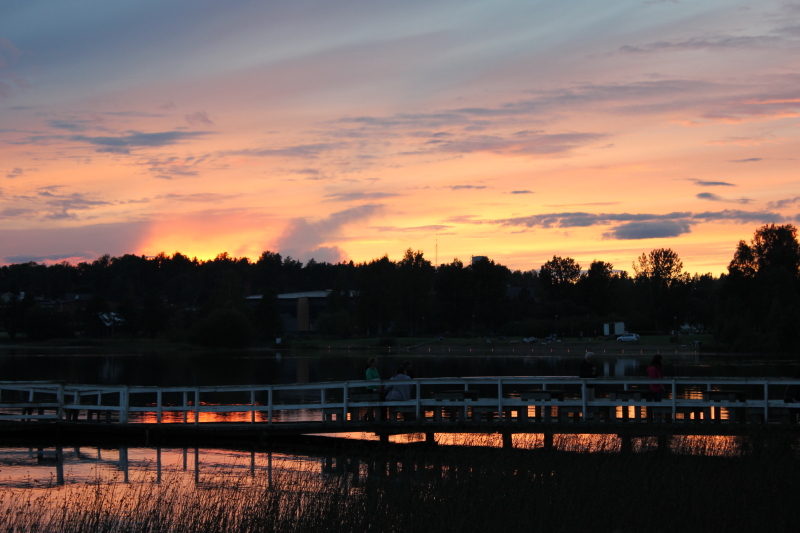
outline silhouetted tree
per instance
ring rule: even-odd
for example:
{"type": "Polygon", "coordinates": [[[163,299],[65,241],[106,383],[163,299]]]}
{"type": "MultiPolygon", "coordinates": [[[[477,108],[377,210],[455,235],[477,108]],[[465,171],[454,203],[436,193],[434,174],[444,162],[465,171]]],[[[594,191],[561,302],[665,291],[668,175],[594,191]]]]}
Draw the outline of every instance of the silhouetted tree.
{"type": "Polygon", "coordinates": [[[800,339],[800,282],[800,244],[797,239],[797,231],[794,226],[769,224],[757,229],[750,244],[740,240],[728,269],[729,273],[722,282],[720,293],[721,308],[717,318],[717,339],[730,346],[741,349],[760,349],[774,351],[782,351],[794,348],[800,339]]]}
{"type": "Polygon", "coordinates": [[[543,285],[548,291],[554,299],[561,299],[571,297],[571,290],[580,277],[581,271],[581,266],[569,257],[564,258],[553,255],[553,258],[540,266],[539,275],[543,285]]]}
{"type": "Polygon", "coordinates": [[[685,290],[689,275],[683,272],[683,264],[677,253],[668,248],[659,248],[643,254],[633,263],[636,284],[643,296],[642,300],[645,306],[650,306],[652,319],[657,331],[662,331],[674,325],[676,319],[680,322],[685,321],[686,313],[684,298],[686,294],[685,290]]]}

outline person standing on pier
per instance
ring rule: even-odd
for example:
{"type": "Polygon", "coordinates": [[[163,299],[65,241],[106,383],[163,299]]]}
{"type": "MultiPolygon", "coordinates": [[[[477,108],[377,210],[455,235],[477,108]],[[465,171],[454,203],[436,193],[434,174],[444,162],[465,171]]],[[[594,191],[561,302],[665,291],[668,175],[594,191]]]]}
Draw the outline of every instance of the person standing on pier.
{"type": "MultiPolygon", "coordinates": [[[[368,359],[365,377],[367,381],[380,381],[381,379],[377,366],[377,358],[372,357],[368,359]]],[[[380,385],[368,385],[366,388],[368,393],[380,394],[383,387],[380,385]]],[[[375,412],[374,408],[368,408],[364,418],[365,421],[372,421],[375,417],[375,412]]]]}
{"type": "MultiPolygon", "coordinates": [[[[377,368],[377,358],[373,357],[368,359],[366,371],[366,380],[371,381],[375,380],[380,381],[381,377],[377,368]]],[[[369,392],[376,392],[380,389],[380,385],[369,385],[365,388],[367,388],[369,392]]]]}
{"type": "MultiPolygon", "coordinates": [[[[579,378],[587,379],[596,378],[598,374],[594,352],[586,352],[584,361],[581,363],[579,373],[579,378]]],[[[586,388],[587,400],[594,400],[595,398],[594,384],[586,384],[586,388]]]]}
{"type": "MultiPolygon", "coordinates": [[[[648,375],[651,379],[663,379],[664,373],[661,355],[655,355],[647,369],[648,375]]],[[[663,383],[651,383],[650,388],[654,402],[661,402],[665,388],[663,383]]]]}

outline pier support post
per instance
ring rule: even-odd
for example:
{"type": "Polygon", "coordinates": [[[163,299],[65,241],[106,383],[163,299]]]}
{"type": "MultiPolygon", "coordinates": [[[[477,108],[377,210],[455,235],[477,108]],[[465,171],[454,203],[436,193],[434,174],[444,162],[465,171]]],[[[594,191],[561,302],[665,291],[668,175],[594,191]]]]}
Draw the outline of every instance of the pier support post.
{"type": "Polygon", "coordinates": [[[548,451],[550,451],[553,449],[554,441],[554,434],[549,432],[543,434],[543,448],[548,451]]]}
{"type": "Polygon", "coordinates": [[[434,446],[438,444],[437,443],[435,439],[435,433],[431,432],[427,432],[426,434],[425,432],[425,440],[426,444],[434,446]]]}
{"type": "Polygon", "coordinates": [[[622,434],[617,434],[621,441],[621,453],[632,453],[632,440],[630,435],[622,434]]]}
{"type": "Polygon", "coordinates": [[[380,443],[381,445],[385,445],[389,444],[389,434],[384,432],[379,434],[380,439],[380,443]]]}
{"type": "Polygon", "coordinates": [[[669,453],[670,449],[669,446],[670,440],[670,436],[666,434],[662,434],[657,436],[657,448],[660,453],[669,453]]]}
{"type": "Polygon", "coordinates": [[[513,448],[513,443],[512,434],[509,432],[503,432],[502,435],[503,448],[505,449],[509,449],[513,448]]]}

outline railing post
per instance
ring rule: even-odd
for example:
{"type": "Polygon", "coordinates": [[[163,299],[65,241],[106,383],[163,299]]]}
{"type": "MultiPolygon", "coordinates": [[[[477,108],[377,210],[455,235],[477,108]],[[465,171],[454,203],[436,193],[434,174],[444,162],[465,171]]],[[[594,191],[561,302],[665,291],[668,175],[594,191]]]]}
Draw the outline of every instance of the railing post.
{"type": "MultiPolygon", "coordinates": [[[[672,383],[672,422],[675,423],[677,419],[676,420],[677,410],[677,392],[676,382],[673,378],[672,383]]],[[[686,416],[686,414],[683,415],[686,416]]]]}
{"type": "Polygon", "coordinates": [[[503,412],[503,394],[502,381],[500,378],[497,383],[498,399],[498,422],[502,422],[504,413],[503,412]]]}
{"type": "Polygon", "coordinates": [[[188,391],[183,391],[183,423],[186,424],[188,420],[188,391]]]}
{"type": "Polygon", "coordinates": [[[157,422],[159,425],[162,421],[162,390],[159,388],[157,392],[157,422]]]}
{"type": "Polygon", "coordinates": [[[120,392],[120,411],[119,418],[122,423],[128,423],[129,415],[129,388],[126,384],[120,392]]]}
{"type": "Polygon", "coordinates": [[[64,413],[64,384],[57,384],[57,401],[58,405],[57,412],[57,419],[59,422],[63,419],[64,413]]]}
{"type": "Polygon", "coordinates": [[[320,407],[322,419],[322,423],[327,422],[326,417],[325,411],[326,389],[321,387],[320,392],[320,403],[321,407],[320,407]]]}
{"type": "Polygon", "coordinates": [[[419,381],[415,384],[416,392],[416,419],[418,423],[422,421],[421,416],[421,385],[419,381]]]}
{"type": "MultiPolygon", "coordinates": [[[[28,403],[33,403],[34,401],[34,390],[32,387],[29,391],[28,398],[28,403]]],[[[30,408],[26,408],[28,409],[30,414],[32,415],[33,413],[33,409],[32,407],[30,408]]],[[[32,419],[28,418],[24,418],[24,420],[29,422],[32,419]]],[[[26,411],[26,409],[23,409],[23,415],[26,411]]]]}
{"type": "Polygon", "coordinates": [[[199,425],[200,403],[200,393],[199,389],[195,389],[194,393],[194,400],[195,416],[194,425],[199,425]]]}
{"type": "Polygon", "coordinates": [[[346,423],[349,409],[348,410],[349,388],[349,383],[345,382],[343,388],[343,417],[342,421],[346,423]]]}
{"type": "Polygon", "coordinates": [[[271,425],[273,424],[273,389],[271,386],[268,390],[268,424],[271,425]]]}
{"type": "Polygon", "coordinates": [[[769,395],[768,391],[769,385],[769,380],[765,380],[764,385],[764,423],[767,423],[769,419],[768,417],[769,413],[769,395]]]}
{"type": "Polygon", "coordinates": [[[255,397],[255,391],[251,389],[250,393],[251,415],[251,423],[255,423],[256,419],[256,415],[255,404],[256,406],[255,397]]]}
{"type": "Polygon", "coordinates": [[[586,380],[584,379],[581,384],[582,388],[582,421],[586,422],[588,417],[587,416],[587,408],[588,410],[587,401],[587,393],[586,380]]]}

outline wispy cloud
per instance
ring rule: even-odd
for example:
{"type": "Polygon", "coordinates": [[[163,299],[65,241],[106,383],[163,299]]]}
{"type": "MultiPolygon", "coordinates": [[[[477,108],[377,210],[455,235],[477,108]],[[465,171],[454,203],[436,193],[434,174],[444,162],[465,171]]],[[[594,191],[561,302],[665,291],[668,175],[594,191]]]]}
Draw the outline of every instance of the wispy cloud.
{"type": "Polygon", "coordinates": [[[510,194],[534,194],[533,191],[527,190],[517,190],[513,191],[510,191],[510,194]]]}
{"type": "Polygon", "coordinates": [[[695,196],[699,199],[704,200],[723,202],[727,202],[745,204],[749,204],[754,200],[746,198],[732,199],[727,198],[711,193],[706,192],[704,193],[700,193],[695,196]]]}
{"type": "Polygon", "coordinates": [[[757,211],[726,210],[717,212],[706,212],[694,214],[691,219],[706,221],[728,221],[745,224],[750,223],[777,223],[785,221],[785,217],[777,213],[766,211],[757,211]]]}
{"type": "Polygon", "coordinates": [[[740,36],[720,35],[713,37],[692,38],[678,41],[658,41],[640,45],[623,45],[619,50],[625,53],[652,53],[668,51],[682,51],[740,49],[748,49],[768,47],[784,42],[781,37],[764,35],[756,36],[740,36]]]}
{"type": "Polygon", "coordinates": [[[486,188],[486,186],[466,185],[453,185],[451,186],[446,186],[452,190],[469,190],[473,189],[477,190],[486,188]]]}
{"type": "Polygon", "coordinates": [[[374,226],[372,228],[378,231],[385,232],[420,233],[440,232],[453,227],[449,225],[426,225],[422,226],[407,227],[389,226],[374,226]]]}
{"type": "Polygon", "coordinates": [[[25,53],[14,45],[10,40],[0,37],[0,99],[10,98],[15,94],[17,90],[27,87],[27,82],[13,71],[12,67],[16,66],[25,53]]]}
{"type": "Polygon", "coordinates": [[[6,174],[7,179],[8,178],[12,178],[12,179],[20,176],[24,174],[24,170],[22,168],[16,167],[6,174]]]}
{"type": "Polygon", "coordinates": [[[691,217],[691,212],[674,212],[662,215],[654,214],[608,213],[595,214],[584,212],[564,212],[562,213],[551,213],[496,220],[492,222],[504,226],[517,226],[551,228],[556,227],[560,228],[585,227],[608,224],[618,222],[639,222],[661,220],[687,219],[691,217]]]}
{"type": "Polygon", "coordinates": [[[697,179],[693,179],[689,180],[700,186],[708,187],[711,186],[718,186],[733,187],[737,185],[728,182],[716,181],[706,181],[697,179]]]}
{"type": "Polygon", "coordinates": [[[60,219],[72,219],[76,216],[70,211],[85,211],[100,206],[112,205],[111,202],[100,200],[95,200],[88,198],[83,193],[75,193],[67,195],[56,194],[51,191],[57,190],[58,186],[40,188],[38,193],[39,197],[45,200],[44,204],[57,210],[46,213],[44,218],[57,220],[60,219]]]}
{"type": "Polygon", "coordinates": [[[761,158],[746,158],[748,159],[730,160],[729,161],[729,162],[736,163],[743,163],[758,162],[764,160],[761,158]]]}
{"type": "Polygon", "coordinates": [[[176,178],[191,177],[195,177],[199,175],[199,168],[205,159],[192,157],[186,158],[181,158],[174,156],[163,158],[150,158],[143,160],[141,164],[147,166],[150,173],[155,177],[160,179],[171,180],[176,178]]]}
{"type": "Polygon", "coordinates": [[[664,221],[631,222],[621,225],[602,235],[604,239],[623,240],[631,240],[678,237],[683,234],[691,232],[692,221],[684,220],[668,220],[664,221]]]}
{"type": "Polygon", "coordinates": [[[792,198],[782,199],[777,201],[773,201],[768,203],[768,207],[776,209],[780,209],[785,208],[800,202],[800,196],[796,196],[792,198]]]}
{"type": "Polygon", "coordinates": [[[470,216],[449,220],[453,222],[476,224],[489,223],[508,227],[519,226],[531,228],[538,227],[543,229],[588,227],[597,226],[618,225],[602,235],[604,239],[619,239],[623,240],[653,238],[674,237],[690,232],[692,226],[701,222],[709,222],[728,221],[736,223],[771,222],[781,222],[785,218],[778,213],[763,211],[722,210],[724,211],[698,213],[684,212],[673,212],[665,214],[639,213],[600,213],[574,212],[552,213],[486,221],[470,216]]]}
{"type": "Polygon", "coordinates": [[[204,111],[197,111],[190,114],[185,114],[185,119],[188,123],[193,124],[214,125],[214,123],[209,117],[208,113],[204,111]]]}
{"type": "Polygon", "coordinates": [[[94,137],[79,135],[68,138],[73,141],[82,142],[101,147],[96,151],[123,154],[129,154],[132,148],[153,147],[162,147],[176,144],[182,141],[210,134],[210,132],[167,131],[152,133],[131,132],[125,135],[117,136],[102,136],[94,137]]]}
{"type": "Polygon", "coordinates": [[[155,196],[157,199],[182,202],[201,203],[217,203],[240,197],[241,195],[237,194],[233,195],[228,195],[213,193],[174,194],[174,193],[155,196]]]}
{"type": "Polygon", "coordinates": [[[340,142],[338,143],[321,143],[303,144],[274,149],[270,148],[266,149],[249,149],[221,152],[220,155],[227,156],[266,157],[286,157],[315,158],[326,153],[346,148],[349,144],[340,142]]]}
{"type": "Polygon", "coordinates": [[[380,204],[367,204],[336,212],[323,219],[295,218],[290,221],[274,245],[285,256],[291,256],[296,259],[305,260],[312,258],[318,261],[337,262],[346,260],[346,253],[338,246],[329,243],[341,241],[344,229],[349,225],[364,221],[380,213],[384,206],[380,204]]]}
{"type": "Polygon", "coordinates": [[[77,132],[81,132],[91,128],[92,126],[92,122],[88,120],[68,120],[59,119],[48,121],[48,125],[53,128],[77,132]]]}
{"type": "Polygon", "coordinates": [[[592,143],[604,138],[607,134],[599,133],[572,133],[554,134],[532,133],[521,137],[513,136],[488,135],[480,136],[469,136],[460,140],[444,141],[436,145],[436,151],[462,153],[485,152],[501,153],[511,155],[550,155],[567,153],[578,147],[592,143]]]}
{"type": "Polygon", "coordinates": [[[31,218],[36,215],[36,211],[31,209],[23,208],[7,208],[3,209],[0,209],[0,219],[8,219],[27,218],[31,218]]]}
{"type": "Polygon", "coordinates": [[[401,196],[395,193],[373,192],[352,192],[350,193],[337,193],[325,195],[326,201],[342,202],[351,201],[356,201],[373,200],[394,197],[401,196]]]}

